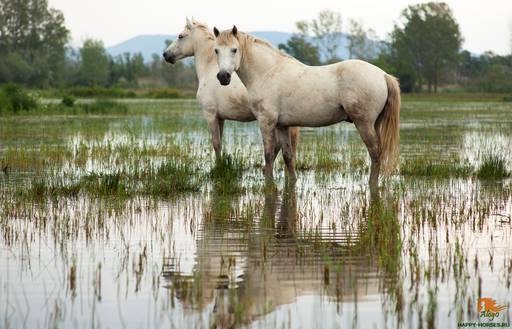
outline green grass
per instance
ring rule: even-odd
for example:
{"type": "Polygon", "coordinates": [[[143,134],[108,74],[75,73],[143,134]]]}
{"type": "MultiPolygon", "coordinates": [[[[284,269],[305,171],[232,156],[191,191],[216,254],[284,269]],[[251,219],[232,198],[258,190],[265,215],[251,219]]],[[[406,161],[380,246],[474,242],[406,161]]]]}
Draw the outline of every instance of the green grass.
{"type": "Polygon", "coordinates": [[[477,173],[477,177],[481,179],[501,179],[506,178],[511,176],[510,170],[509,172],[506,167],[506,162],[504,156],[488,154],[488,155],[484,156],[483,160],[478,169],[477,173]]]}
{"type": "Polygon", "coordinates": [[[70,95],[77,98],[104,98],[109,99],[118,98],[127,99],[144,98],[165,99],[188,98],[194,97],[197,91],[195,90],[170,88],[171,87],[163,87],[157,88],[147,87],[131,89],[112,87],[69,87],[71,88],[57,89],[31,90],[31,93],[35,93],[46,98],[62,98],[67,95],[70,95]]]}
{"type": "Polygon", "coordinates": [[[400,174],[404,176],[415,176],[437,178],[462,177],[468,177],[472,175],[474,170],[470,165],[465,164],[441,162],[436,162],[432,160],[418,159],[409,160],[400,166],[400,174]]]}
{"type": "Polygon", "coordinates": [[[39,115],[68,114],[112,114],[110,113],[124,114],[128,112],[128,105],[116,101],[104,99],[99,99],[88,103],[76,104],[73,94],[65,94],[59,104],[43,104],[37,99],[31,95],[23,88],[15,84],[9,83],[0,86],[0,114],[7,115],[19,114],[32,115],[32,114],[39,115]]]}
{"type": "Polygon", "coordinates": [[[172,99],[179,98],[183,97],[182,93],[178,90],[173,88],[162,88],[158,89],[151,89],[146,92],[142,95],[149,98],[164,99],[172,99]]]}
{"type": "Polygon", "coordinates": [[[168,160],[150,172],[143,185],[141,192],[148,195],[163,197],[169,197],[185,193],[196,192],[200,191],[203,178],[201,173],[191,163],[181,162],[174,160],[168,160]]]}
{"type": "Polygon", "coordinates": [[[63,94],[67,94],[71,95],[75,97],[84,98],[131,98],[136,97],[135,92],[125,89],[119,88],[97,87],[72,87],[59,92],[55,95],[63,94]]]}
{"type": "Polygon", "coordinates": [[[208,176],[213,181],[215,193],[222,194],[234,194],[242,192],[241,183],[243,173],[248,167],[244,158],[236,154],[232,155],[223,154],[220,158],[216,160],[214,165],[211,169],[208,176]]]}
{"type": "Polygon", "coordinates": [[[128,112],[128,108],[126,104],[123,104],[115,101],[109,100],[97,100],[92,103],[82,104],[78,106],[77,111],[86,113],[87,114],[97,114],[118,113],[122,113],[124,114],[128,112]]]}
{"type": "Polygon", "coordinates": [[[41,199],[47,197],[75,197],[79,195],[86,195],[92,197],[99,197],[104,196],[125,198],[143,195],[164,198],[200,191],[205,176],[189,163],[179,161],[175,159],[169,159],[160,165],[153,168],[143,168],[134,167],[130,169],[122,168],[112,173],[104,173],[90,172],[78,178],[64,178],[59,176],[45,179],[40,177],[32,179],[29,189],[18,189],[17,194],[28,199],[41,199]]]}
{"type": "Polygon", "coordinates": [[[301,171],[314,170],[325,172],[340,170],[343,166],[343,162],[339,160],[336,156],[336,151],[329,148],[325,148],[315,147],[315,150],[312,152],[307,152],[304,154],[299,153],[297,157],[297,161],[296,168],[301,171]]]}
{"type": "Polygon", "coordinates": [[[402,101],[408,102],[406,101],[439,102],[500,102],[504,101],[504,95],[499,93],[489,93],[467,92],[447,92],[429,93],[425,92],[423,93],[402,93],[402,101]]]}

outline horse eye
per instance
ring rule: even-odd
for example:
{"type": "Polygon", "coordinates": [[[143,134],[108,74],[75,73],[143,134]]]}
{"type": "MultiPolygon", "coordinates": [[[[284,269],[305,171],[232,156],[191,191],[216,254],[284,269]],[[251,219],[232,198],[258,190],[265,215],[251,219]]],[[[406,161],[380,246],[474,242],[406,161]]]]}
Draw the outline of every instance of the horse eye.
{"type": "Polygon", "coordinates": [[[235,48],[234,48],[231,50],[233,54],[236,54],[237,53],[237,49],[235,48]]]}
{"type": "Polygon", "coordinates": [[[181,34],[177,37],[180,39],[183,39],[184,36],[181,34]]]}
{"type": "Polygon", "coordinates": [[[218,54],[218,49],[215,49],[215,53],[218,54]]]}

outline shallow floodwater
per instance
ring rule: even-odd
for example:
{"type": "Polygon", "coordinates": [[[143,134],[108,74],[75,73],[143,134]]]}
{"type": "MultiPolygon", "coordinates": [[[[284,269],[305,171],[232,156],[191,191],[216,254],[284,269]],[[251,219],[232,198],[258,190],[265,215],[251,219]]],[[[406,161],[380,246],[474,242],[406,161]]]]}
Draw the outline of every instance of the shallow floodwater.
{"type": "MultiPolygon", "coordinates": [[[[478,178],[476,174],[433,176],[397,173],[384,181],[378,195],[370,195],[367,184],[368,155],[352,124],[342,124],[320,129],[302,129],[298,153],[298,179],[294,184],[285,179],[282,161],[276,162],[275,184],[266,184],[261,174],[263,158],[257,125],[227,122],[224,134],[224,151],[242,163],[243,171],[232,181],[212,175],[214,161],[206,125],[194,101],[132,102],[128,114],[0,117],[0,261],[0,328],[244,328],[454,328],[465,323],[491,322],[507,326],[511,321],[512,281],[512,180],[508,178],[488,180],[478,178]],[[174,160],[196,169],[193,179],[202,178],[196,190],[171,193],[126,193],[129,188],[139,192],[149,169],[174,160]],[[135,171],[143,173],[130,180],[130,187],[109,183],[107,191],[49,187],[55,182],[71,185],[82,177],[94,175],[127,175],[135,171]],[[492,298],[504,308],[492,319],[479,314],[478,298],[492,298]]],[[[401,165],[441,163],[450,166],[466,166],[476,172],[487,154],[504,154],[507,169],[512,171],[512,103],[455,103],[405,102],[402,109],[401,165]]]]}

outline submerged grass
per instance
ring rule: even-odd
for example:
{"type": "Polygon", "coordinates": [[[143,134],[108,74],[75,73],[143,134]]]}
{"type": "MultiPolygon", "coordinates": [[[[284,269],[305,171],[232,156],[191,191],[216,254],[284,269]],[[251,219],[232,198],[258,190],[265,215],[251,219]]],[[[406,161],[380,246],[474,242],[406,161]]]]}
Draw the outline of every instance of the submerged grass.
{"type": "Polygon", "coordinates": [[[29,199],[40,199],[46,197],[75,197],[81,194],[93,197],[107,196],[114,197],[132,197],[138,195],[145,195],[157,197],[172,197],[186,193],[199,192],[202,185],[204,177],[198,170],[185,162],[181,162],[174,159],[170,159],[158,166],[141,169],[136,167],[132,170],[121,169],[112,173],[102,173],[92,172],[75,179],[56,177],[50,180],[41,178],[36,178],[32,180],[28,189],[17,190],[17,194],[29,199]]]}
{"type": "Polygon", "coordinates": [[[426,177],[433,178],[457,178],[472,177],[476,176],[480,179],[500,179],[510,177],[511,174],[506,167],[506,162],[503,156],[488,154],[485,155],[481,164],[476,168],[475,168],[468,164],[462,163],[437,162],[433,160],[425,159],[417,159],[409,160],[402,164],[400,170],[401,175],[408,176],[426,177]]]}

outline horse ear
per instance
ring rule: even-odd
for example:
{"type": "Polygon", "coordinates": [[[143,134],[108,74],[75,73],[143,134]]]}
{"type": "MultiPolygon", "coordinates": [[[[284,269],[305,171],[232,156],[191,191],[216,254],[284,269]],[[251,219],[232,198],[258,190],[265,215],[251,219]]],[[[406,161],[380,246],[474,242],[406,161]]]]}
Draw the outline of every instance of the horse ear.
{"type": "Polygon", "coordinates": [[[217,29],[215,26],[213,30],[215,37],[218,37],[220,33],[218,29],[217,29]]]}
{"type": "Polygon", "coordinates": [[[235,36],[237,36],[237,32],[238,32],[237,28],[234,24],[233,26],[232,31],[233,36],[237,37],[235,36]]]}

